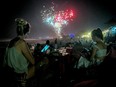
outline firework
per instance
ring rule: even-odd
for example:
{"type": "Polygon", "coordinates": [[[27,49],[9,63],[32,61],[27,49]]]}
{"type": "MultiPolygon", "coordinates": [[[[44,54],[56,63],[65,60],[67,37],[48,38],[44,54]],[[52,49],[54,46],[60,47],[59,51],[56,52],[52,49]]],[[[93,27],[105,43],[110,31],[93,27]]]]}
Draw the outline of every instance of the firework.
{"type": "Polygon", "coordinates": [[[64,10],[56,11],[54,6],[49,7],[51,8],[46,9],[46,6],[43,6],[43,11],[42,9],[41,14],[43,22],[44,22],[48,24],[53,27],[53,28],[55,32],[58,36],[61,36],[61,30],[62,30],[64,26],[68,25],[69,21],[73,21],[74,15],[74,14],[73,10],[69,9],[64,10]]]}

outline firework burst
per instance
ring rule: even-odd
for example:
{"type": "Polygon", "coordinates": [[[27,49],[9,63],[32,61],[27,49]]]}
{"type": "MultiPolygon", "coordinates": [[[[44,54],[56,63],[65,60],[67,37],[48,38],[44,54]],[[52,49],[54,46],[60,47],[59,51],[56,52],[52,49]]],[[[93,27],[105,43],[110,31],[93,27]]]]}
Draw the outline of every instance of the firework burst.
{"type": "Polygon", "coordinates": [[[73,10],[69,9],[64,10],[56,11],[54,5],[49,8],[46,8],[46,6],[43,6],[43,11],[42,9],[41,14],[43,22],[48,24],[53,27],[54,30],[57,35],[61,37],[61,30],[62,30],[64,26],[68,25],[69,21],[73,21],[74,15],[74,14],[73,10]]]}

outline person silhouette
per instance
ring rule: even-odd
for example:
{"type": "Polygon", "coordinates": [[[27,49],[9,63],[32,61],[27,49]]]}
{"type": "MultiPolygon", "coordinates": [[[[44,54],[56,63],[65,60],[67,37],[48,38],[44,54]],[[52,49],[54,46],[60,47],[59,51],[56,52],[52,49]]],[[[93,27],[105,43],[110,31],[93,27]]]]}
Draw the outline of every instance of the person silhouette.
{"type": "Polygon", "coordinates": [[[28,79],[34,76],[35,70],[35,61],[29,48],[27,43],[24,38],[25,38],[26,34],[28,34],[29,30],[30,32],[30,27],[31,27],[29,23],[25,20],[21,18],[17,18],[15,19],[16,25],[17,36],[11,40],[6,48],[6,50],[4,60],[4,64],[18,76],[20,76],[20,78],[18,80],[21,86],[23,82],[27,80],[25,79],[28,79]]]}

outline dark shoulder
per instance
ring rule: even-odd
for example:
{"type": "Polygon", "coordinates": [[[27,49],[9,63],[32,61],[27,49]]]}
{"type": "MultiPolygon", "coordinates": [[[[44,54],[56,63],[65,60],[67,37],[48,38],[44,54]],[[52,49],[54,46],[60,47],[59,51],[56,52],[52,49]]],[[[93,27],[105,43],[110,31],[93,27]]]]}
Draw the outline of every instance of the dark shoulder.
{"type": "Polygon", "coordinates": [[[9,48],[13,47],[16,43],[16,42],[20,40],[20,38],[18,37],[14,37],[16,38],[13,38],[10,42],[8,46],[9,48]]]}

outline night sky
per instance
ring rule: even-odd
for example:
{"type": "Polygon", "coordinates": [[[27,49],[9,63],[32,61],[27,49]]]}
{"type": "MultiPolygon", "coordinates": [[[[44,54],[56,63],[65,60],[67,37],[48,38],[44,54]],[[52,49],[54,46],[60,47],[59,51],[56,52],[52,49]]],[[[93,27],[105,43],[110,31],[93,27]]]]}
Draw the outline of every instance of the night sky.
{"type": "Polygon", "coordinates": [[[1,11],[1,25],[2,27],[0,29],[0,39],[7,39],[12,38],[16,36],[16,28],[15,24],[14,19],[18,17],[26,19],[31,25],[31,33],[29,34],[29,38],[37,38],[41,37],[44,38],[48,36],[52,37],[56,35],[54,32],[52,27],[47,25],[48,24],[43,23],[40,12],[42,9],[43,5],[50,6],[51,6],[51,2],[54,2],[57,6],[58,9],[71,8],[73,8],[75,12],[75,19],[66,26],[63,28],[62,32],[65,34],[75,33],[75,34],[84,32],[88,31],[92,31],[91,30],[99,27],[102,29],[106,26],[106,22],[113,18],[114,19],[116,19],[116,13],[115,0],[14,0],[4,0],[0,3],[1,11]]]}

